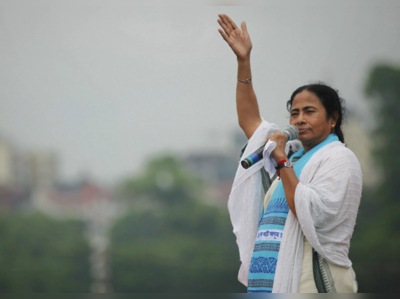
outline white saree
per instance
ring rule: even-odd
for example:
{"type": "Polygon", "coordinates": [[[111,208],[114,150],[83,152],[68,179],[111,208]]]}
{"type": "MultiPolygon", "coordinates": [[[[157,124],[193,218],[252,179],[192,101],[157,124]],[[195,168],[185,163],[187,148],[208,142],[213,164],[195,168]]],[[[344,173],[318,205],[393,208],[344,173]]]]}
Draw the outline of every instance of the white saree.
{"type": "MultiPolygon", "coordinates": [[[[315,153],[303,169],[295,193],[295,205],[298,219],[289,211],[284,230],[283,237],[279,253],[273,289],[275,293],[298,293],[303,253],[303,241],[305,236],[313,248],[326,260],[336,265],[347,268],[351,267],[351,262],[348,257],[350,242],[354,227],[361,196],[362,182],[361,168],[357,159],[353,153],[340,142],[332,142],[315,153]]],[[[228,209],[239,249],[241,265],[237,279],[247,287],[247,282],[251,258],[257,232],[262,203],[261,170],[263,163],[258,163],[246,170],[239,164],[228,202],[228,209]]],[[[242,158],[246,157],[262,146],[268,135],[278,130],[277,126],[263,120],[250,139],[242,158]]]]}

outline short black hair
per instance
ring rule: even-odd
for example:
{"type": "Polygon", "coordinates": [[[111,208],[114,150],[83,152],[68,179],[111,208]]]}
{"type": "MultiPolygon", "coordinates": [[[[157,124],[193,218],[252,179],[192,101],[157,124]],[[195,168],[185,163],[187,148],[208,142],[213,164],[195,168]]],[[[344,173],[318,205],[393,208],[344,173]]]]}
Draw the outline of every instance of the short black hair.
{"type": "Polygon", "coordinates": [[[305,90],[313,93],[317,96],[324,107],[326,111],[327,115],[327,119],[330,119],[335,111],[337,111],[339,116],[337,121],[335,125],[335,134],[340,138],[338,139],[344,144],[344,135],[341,128],[345,114],[346,114],[345,101],[339,96],[339,92],[326,84],[322,82],[318,82],[311,84],[305,85],[298,88],[294,91],[290,98],[287,102],[287,109],[290,113],[292,105],[294,99],[297,94],[305,90]]]}

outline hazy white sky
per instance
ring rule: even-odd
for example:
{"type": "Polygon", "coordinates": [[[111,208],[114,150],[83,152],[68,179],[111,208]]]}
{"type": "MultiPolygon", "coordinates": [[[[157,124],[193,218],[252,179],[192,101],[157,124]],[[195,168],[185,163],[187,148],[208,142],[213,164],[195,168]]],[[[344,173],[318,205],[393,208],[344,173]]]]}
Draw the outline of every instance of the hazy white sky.
{"type": "Polygon", "coordinates": [[[367,104],[362,91],[369,69],[378,61],[400,65],[400,8],[387,6],[287,7],[227,7],[138,7],[126,6],[0,7],[0,136],[6,136],[22,149],[55,150],[60,157],[62,177],[71,177],[86,170],[96,179],[112,182],[139,170],[145,158],[156,153],[171,151],[184,153],[190,150],[220,149],[227,145],[231,132],[238,129],[235,106],[236,70],[237,66],[235,56],[218,32],[217,14],[226,12],[238,25],[245,19],[253,44],[252,61],[253,81],[263,117],[283,127],[288,123],[285,103],[294,89],[311,81],[322,80],[338,89],[349,105],[360,114],[365,113],[367,104]]]}

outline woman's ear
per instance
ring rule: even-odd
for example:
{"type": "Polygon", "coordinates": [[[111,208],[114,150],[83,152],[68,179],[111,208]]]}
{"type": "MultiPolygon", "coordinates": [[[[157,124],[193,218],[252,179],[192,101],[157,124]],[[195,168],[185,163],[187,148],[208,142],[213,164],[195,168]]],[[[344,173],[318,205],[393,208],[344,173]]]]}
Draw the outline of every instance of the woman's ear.
{"type": "Polygon", "coordinates": [[[339,117],[339,113],[338,111],[334,111],[331,119],[333,124],[337,125],[336,124],[339,117]]]}

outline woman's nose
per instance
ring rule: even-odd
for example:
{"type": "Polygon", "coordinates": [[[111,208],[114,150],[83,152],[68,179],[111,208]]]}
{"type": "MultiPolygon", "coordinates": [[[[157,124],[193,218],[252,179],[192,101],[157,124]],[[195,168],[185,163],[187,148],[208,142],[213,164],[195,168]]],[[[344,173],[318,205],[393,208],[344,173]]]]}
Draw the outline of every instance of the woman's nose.
{"type": "Polygon", "coordinates": [[[303,124],[305,123],[305,119],[303,113],[299,113],[299,115],[297,119],[297,124],[303,124]]]}

